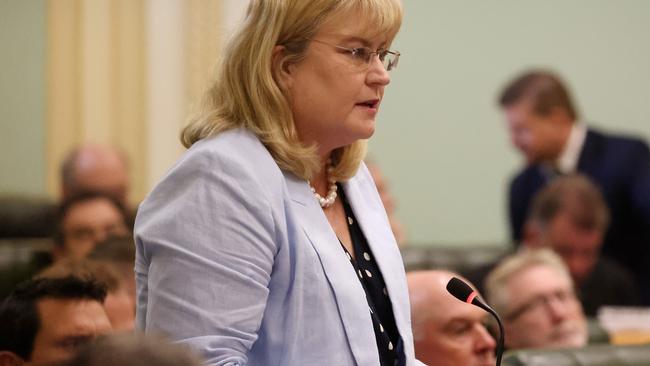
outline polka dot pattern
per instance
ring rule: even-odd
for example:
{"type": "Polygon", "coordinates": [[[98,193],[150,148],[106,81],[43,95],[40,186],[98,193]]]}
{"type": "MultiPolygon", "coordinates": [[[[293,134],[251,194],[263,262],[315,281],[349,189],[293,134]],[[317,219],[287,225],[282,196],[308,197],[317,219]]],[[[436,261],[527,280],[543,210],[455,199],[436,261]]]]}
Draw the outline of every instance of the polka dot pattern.
{"type": "Polygon", "coordinates": [[[346,198],[343,188],[339,185],[339,195],[347,217],[348,227],[355,256],[351,255],[345,247],[341,244],[364,289],[368,303],[379,354],[380,366],[405,366],[405,358],[401,338],[396,326],[390,298],[381,272],[377,264],[364,234],[346,198]]]}

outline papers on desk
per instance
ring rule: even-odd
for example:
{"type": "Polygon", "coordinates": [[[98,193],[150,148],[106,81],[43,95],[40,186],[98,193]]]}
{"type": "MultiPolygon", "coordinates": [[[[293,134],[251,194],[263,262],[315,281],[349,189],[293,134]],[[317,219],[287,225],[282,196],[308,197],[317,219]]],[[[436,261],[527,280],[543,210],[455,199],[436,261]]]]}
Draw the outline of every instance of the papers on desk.
{"type": "Polygon", "coordinates": [[[600,324],[610,335],[612,344],[639,344],[650,343],[650,308],[644,307],[604,307],[599,309],[597,317],[600,324]]]}

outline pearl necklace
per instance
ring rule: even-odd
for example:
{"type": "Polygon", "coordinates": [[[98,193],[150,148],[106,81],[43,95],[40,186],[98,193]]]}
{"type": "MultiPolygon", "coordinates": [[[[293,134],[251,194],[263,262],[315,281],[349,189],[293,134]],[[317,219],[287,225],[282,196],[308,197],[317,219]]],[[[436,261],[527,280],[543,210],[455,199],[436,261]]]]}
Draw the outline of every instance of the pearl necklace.
{"type": "Polygon", "coordinates": [[[333,168],[328,160],[327,176],[328,174],[328,182],[330,183],[329,188],[327,195],[323,197],[317,193],[315,189],[308,180],[308,182],[312,192],[314,196],[320,205],[323,209],[327,208],[333,205],[337,197],[337,190],[338,188],[336,184],[336,180],[331,177],[331,173],[333,168]]]}

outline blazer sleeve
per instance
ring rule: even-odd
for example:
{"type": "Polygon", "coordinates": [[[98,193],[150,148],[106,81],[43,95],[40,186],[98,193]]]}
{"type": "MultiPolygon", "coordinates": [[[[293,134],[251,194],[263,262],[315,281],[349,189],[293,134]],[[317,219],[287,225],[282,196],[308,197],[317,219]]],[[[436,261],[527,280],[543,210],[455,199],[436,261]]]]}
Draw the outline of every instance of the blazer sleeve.
{"type": "Polygon", "coordinates": [[[188,154],[154,190],[141,206],[136,223],[136,273],[138,292],[138,326],[147,332],[162,332],[173,340],[188,344],[199,351],[210,365],[243,365],[247,363],[247,353],[257,338],[269,291],[268,286],[278,245],[273,209],[267,194],[268,184],[262,185],[251,168],[227,157],[210,154],[188,154]]]}

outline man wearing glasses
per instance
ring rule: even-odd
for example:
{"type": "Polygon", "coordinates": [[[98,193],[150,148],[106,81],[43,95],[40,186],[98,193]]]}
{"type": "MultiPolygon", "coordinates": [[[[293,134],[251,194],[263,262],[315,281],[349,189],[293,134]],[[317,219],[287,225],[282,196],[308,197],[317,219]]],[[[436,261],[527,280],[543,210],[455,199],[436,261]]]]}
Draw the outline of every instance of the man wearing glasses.
{"type": "Polygon", "coordinates": [[[572,279],[562,259],[548,249],[527,250],[504,259],[486,278],[486,295],[489,303],[503,318],[505,334],[505,346],[509,349],[556,347],[581,347],[587,343],[587,328],[586,319],[572,283],[572,279]]]}

